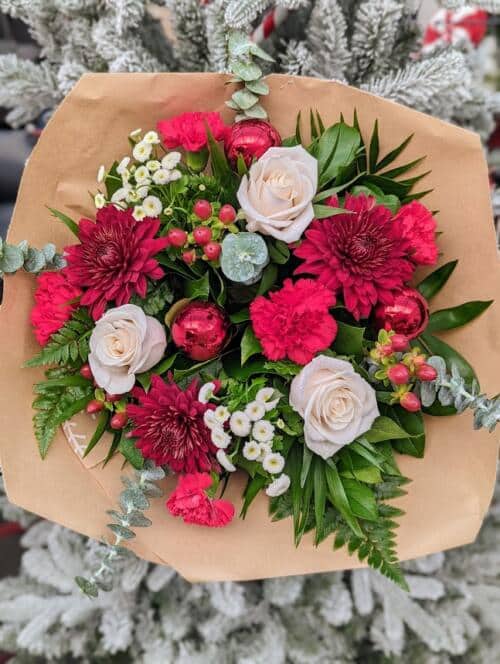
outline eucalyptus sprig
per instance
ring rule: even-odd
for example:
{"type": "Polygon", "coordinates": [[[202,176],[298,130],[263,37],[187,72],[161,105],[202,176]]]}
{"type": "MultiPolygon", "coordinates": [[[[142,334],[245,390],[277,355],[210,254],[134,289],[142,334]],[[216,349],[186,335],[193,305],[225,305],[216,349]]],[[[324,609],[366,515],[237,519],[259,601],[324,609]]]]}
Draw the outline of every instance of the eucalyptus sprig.
{"type": "Polygon", "coordinates": [[[242,84],[243,88],[238,89],[225,104],[237,112],[236,122],[247,119],[267,119],[267,113],[259,102],[260,96],[269,94],[269,87],[263,80],[263,72],[260,66],[254,62],[254,57],[271,63],[274,59],[250,39],[248,35],[243,32],[235,30],[230,33],[228,41],[229,69],[234,76],[232,82],[242,84]]]}
{"type": "Polygon", "coordinates": [[[29,246],[28,241],[23,241],[16,245],[6,243],[0,237],[0,277],[6,274],[13,274],[22,268],[29,273],[37,274],[45,270],[59,270],[66,266],[66,262],[62,255],[57,253],[55,245],[51,243],[47,243],[41,250],[29,246]]]}

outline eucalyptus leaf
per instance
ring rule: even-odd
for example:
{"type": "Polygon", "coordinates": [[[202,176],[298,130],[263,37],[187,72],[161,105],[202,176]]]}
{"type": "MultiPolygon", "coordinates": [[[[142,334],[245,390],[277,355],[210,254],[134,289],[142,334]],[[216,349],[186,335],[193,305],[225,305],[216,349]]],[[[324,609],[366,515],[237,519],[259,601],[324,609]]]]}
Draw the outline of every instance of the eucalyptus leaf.
{"type": "Polygon", "coordinates": [[[257,95],[265,95],[269,94],[269,86],[262,80],[254,80],[250,81],[246,81],[245,85],[248,90],[253,93],[257,95]]]}
{"type": "Polygon", "coordinates": [[[238,107],[246,111],[259,102],[259,97],[251,92],[247,88],[236,91],[232,96],[232,100],[238,105],[238,107]]]}
{"type": "Polygon", "coordinates": [[[264,120],[268,118],[267,113],[260,103],[257,103],[249,108],[245,109],[245,116],[249,118],[256,119],[260,119],[264,120]]]}

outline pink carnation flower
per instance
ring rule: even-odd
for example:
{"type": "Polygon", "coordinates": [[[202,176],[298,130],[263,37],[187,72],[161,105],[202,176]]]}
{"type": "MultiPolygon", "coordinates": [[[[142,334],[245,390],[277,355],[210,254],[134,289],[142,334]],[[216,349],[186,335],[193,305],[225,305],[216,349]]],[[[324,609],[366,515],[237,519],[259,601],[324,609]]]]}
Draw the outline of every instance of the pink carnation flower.
{"type": "Polygon", "coordinates": [[[163,142],[166,148],[171,149],[181,147],[190,152],[197,152],[203,149],[207,144],[207,138],[205,124],[207,124],[216,141],[220,141],[224,139],[227,128],[224,124],[220,115],[218,112],[187,112],[166,120],[158,121],[157,128],[162,137],[163,142]]]}
{"type": "Polygon", "coordinates": [[[226,525],[233,519],[235,511],[233,506],[230,502],[219,499],[210,499],[206,492],[212,485],[212,479],[210,475],[205,473],[193,473],[179,477],[177,486],[166,503],[167,508],[173,516],[181,516],[185,523],[201,525],[211,527],[221,527],[226,525]]]}
{"type": "Polygon", "coordinates": [[[45,346],[50,339],[51,335],[58,331],[71,317],[72,312],[80,305],[75,301],[83,292],[77,287],[69,283],[65,270],[57,272],[46,272],[37,277],[38,286],[34,297],[36,303],[31,312],[31,320],[36,338],[40,345],[45,346]]]}
{"type": "Polygon", "coordinates": [[[401,230],[403,237],[409,242],[409,255],[412,261],[418,265],[433,265],[437,262],[438,250],[436,243],[436,222],[430,211],[418,201],[413,201],[408,204],[402,206],[394,218],[394,222],[400,225],[401,230]]]}

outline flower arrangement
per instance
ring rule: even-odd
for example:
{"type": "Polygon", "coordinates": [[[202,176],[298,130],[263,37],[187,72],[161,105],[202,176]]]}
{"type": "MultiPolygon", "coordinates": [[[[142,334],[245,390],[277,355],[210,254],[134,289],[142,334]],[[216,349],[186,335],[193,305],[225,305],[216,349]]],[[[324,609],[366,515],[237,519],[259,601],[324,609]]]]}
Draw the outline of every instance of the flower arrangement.
{"type": "MultiPolygon", "coordinates": [[[[458,263],[452,260],[419,279],[418,268],[433,269],[439,256],[438,215],[421,203],[427,192],[416,189],[424,175],[407,176],[422,160],[397,165],[411,137],[380,156],[378,122],[369,138],[361,134],[356,112],[351,124],[343,116],[330,126],[312,109],[307,140],[299,113],[295,135],[284,137],[266,117],[249,117],[249,106],[228,125],[218,113],[189,112],[159,120],[156,129],[129,133],[130,154],[98,168],[94,219],[73,220],[60,212],[52,211],[77,237],[54,267],[40,275],[31,320],[41,350],[27,365],[47,367],[45,380],[35,385],[34,431],[44,458],[59,426],[83,410],[94,416],[96,427],[85,454],[112,437],[104,464],[118,453],[143,476],[148,497],[159,495],[152,481],[169,472],[178,476],[177,486],[166,499],[166,511],[190,525],[230,528],[237,513],[223,491],[235,472],[247,475],[240,517],[244,517],[258,494],[266,493],[272,520],[291,517],[295,545],[310,531],[317,545],[331,537],[335,548],[344,548],[404,587],[405,583],[396,558],[396,522],[404,513],[389,500],[403,494],[408,480],[398,468],[398,454],[423,457],[425,450],[425,415],[440,416],[474,409],[474,425],[492,430],[500,419],[500,400],[481,395],[473,367],[435,334],[471,322],[492,304],[478,300],[430,313],[431,300],[444,286],[458,263]]],[[[132,528],[149,524],[140,513],[148,501],[131,486],[113,530],[119,543],[133,536],[132,528]]]]}

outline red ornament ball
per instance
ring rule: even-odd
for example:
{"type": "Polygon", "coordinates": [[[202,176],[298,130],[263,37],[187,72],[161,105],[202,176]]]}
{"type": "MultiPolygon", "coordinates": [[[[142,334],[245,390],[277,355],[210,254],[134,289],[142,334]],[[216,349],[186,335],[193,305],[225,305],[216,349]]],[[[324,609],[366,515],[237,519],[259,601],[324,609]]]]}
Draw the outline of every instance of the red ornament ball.
{"type": "Polygon", "coordinates": [[[224,311],[213,303],[196,300],[185,306],[174,319],[171,330],[174,344],[183,351],[192,359],[198,361],[204,361],[214,358],[220,353],[226,342],[229,325],[229,321],[224,311]]]}
{"type": "Polygon", "coordinates": [[[413,339],[421,334],[427,326],[429,318],[429,311],[428,304],[424,297],[416,290],[411,288],[405,288],[395,293],[393,303],[389,305],[380,305],[376,308],[375,315],[376,323],[379,328],[391,329],[398,334],[403,334],[409,339],[413,339]]]}
{"type": "Polygon", "coordinates": [[[254,159],[259,159],[270,147],[281,146],[281,138],[277,130],[269,123],[265,121],[249,119],[233,124],[229,129],[226,135],[225,142],[225,149],[226,155],[233,168],[237,165],[238,155],[242,156],[248,168],[254,159]]]}

